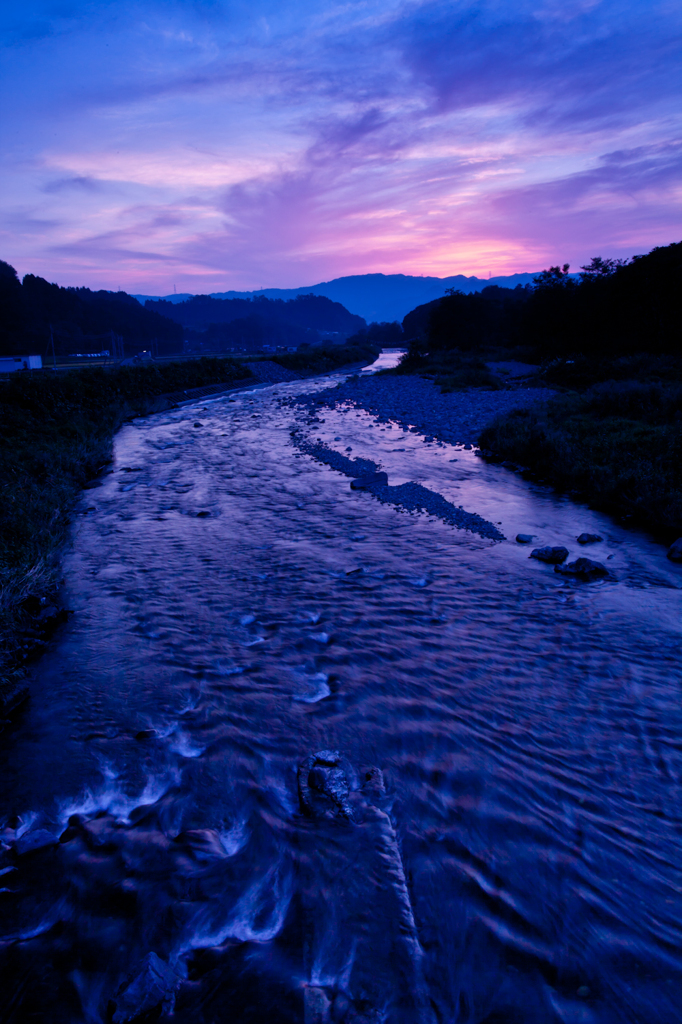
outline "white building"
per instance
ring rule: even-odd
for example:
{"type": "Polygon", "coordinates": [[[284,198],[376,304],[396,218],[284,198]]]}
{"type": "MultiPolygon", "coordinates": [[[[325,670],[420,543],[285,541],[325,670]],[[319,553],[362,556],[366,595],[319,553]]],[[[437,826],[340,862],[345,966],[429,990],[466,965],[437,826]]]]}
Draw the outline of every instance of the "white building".
{"type": "Polygon", "coordinates": [[[42,369],[42,359],[40,355],[27,355],[25,356],[0,356],[0,373],[9,373],[19,370],[38,369],[42,369]]]}

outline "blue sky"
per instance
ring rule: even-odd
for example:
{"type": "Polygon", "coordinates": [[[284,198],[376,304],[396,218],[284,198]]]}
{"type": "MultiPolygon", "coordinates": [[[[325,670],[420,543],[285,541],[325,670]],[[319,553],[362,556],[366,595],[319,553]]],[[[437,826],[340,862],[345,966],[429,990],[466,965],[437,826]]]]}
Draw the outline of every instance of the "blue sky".
{"type": "Polygon", "coordinates": [[[570,262],[575,269],[595,255],[627,256],[682,238],[682,104],[682,6],[677,2],[422,2],[223,2],[216,0],[185,2],[30,2],[4,6],[2,17],[2,249],[0,256],[18,268],[59,282],[150,293],[298,286],[352,273],[499,274],[570,262]]]}

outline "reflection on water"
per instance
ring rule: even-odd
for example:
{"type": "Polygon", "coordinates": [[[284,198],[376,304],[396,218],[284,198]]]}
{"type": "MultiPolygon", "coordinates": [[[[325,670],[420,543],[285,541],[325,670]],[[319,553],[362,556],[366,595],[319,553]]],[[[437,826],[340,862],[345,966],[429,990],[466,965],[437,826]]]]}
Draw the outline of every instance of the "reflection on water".
{"type": "Polygon", "coordinates": [[[308,459],[289,443],[296,414],[276,401],[287,385],[162,414],[123,428],[117,440],[115,470],[97,491],[97,510],[80,517],[66,568],[69,606],[76,612],[34,674],[33,699],[13,732],[5,733],[0,765],[5,848],[0,865],[6,1021],[130,1021],[138,1011],[171,1014],[180,1024],[212,1021],[569,1022],[678,1021],[682,996],[680,827],[682,705],[680,690],[681,572],[646,538],[477,458],[471,450],[432,443],[359,412],[325,411],[310,437],[381,463],[392,483],[415,480],[496,524],[509,540],[495,544],[423,516],[407,515],[349,488],[348,479],[308,459]],[[578,553],[575,536],[587,530],[605,538],[587,553],[611,567],[614,579],[582,586],[559,577],[511,539],[520,531],[578,553]],[[301,813],[298,767],[320,751],[309,776],[325,814],[301,813]],[[348,815],[324,794],[330,785],[347,794],[348,815]]]}

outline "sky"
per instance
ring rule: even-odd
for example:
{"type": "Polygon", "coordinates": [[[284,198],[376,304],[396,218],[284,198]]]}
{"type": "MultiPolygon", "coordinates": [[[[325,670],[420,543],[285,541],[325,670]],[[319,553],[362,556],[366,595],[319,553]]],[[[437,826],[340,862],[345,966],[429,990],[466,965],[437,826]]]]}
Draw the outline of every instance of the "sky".
{"type": "Polygon", "coordinates": [[[180,0],[28,0],[2,6],[0,257],[18,269],[59,283],[155,294],[303,286],[349,274],[500,275],[569,262],[575,271],[594,256],[625,257],[682,239],[682,6],[678,0],[346,0],[180,0]]]}

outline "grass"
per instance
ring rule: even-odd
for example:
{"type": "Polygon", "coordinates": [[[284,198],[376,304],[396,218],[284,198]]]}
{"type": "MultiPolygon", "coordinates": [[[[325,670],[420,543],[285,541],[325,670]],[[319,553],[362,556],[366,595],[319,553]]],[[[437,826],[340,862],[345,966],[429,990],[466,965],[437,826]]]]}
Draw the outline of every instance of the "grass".
{"type": "Polygon", "coordinates": [[[287,369],[304,373],[326,373],[354,363],[371,364],[378,356],[380,348],[370,345],[334,345],[322,347],[315,347],[294,353],[280,353],[267,357],[287,369]]]}
{"type": "Polygon", "coordinates": [[[682,359],[669,354],[653,355],[646,353],[638,353],[621,357],[596,359],[581,355],[576,355],[571,359],[555,359],[545,364],[541,374],[544,381],[552,386],[581,391],[600,383],[627,381],[640,384],[682,384],[682,359]]]}
{"type": "Polygon", "coordinates": [[[395,374],[416,374],[433,378],[435,384],[441,387],[442,394],[472,388],[498,389],[502,386],[499,379],[493,375],[480,356],[464,354],[456,350],[440,350],[424,355],[412,348],[401,360],[397,367],[384,372],[395,374]]]}
{"type": "MultiPolygon", "coordinates": [[[[634,353],[627,356],[595,359],[585,356],[549,361],[538,374],[537,383],[555,387],[564,393],[540,408],[513,412],[497,419],[479,438],[480,447],[499,458],[531,468],[539,477],[602,508],[659,531],[672,539],[682,534],[682,359],[669,354],[634,353]]],[[[455,350],[438,350],[426,354],[415,344],[392,373],[429,375],[443,392],[477,387],[494,388],[502,386],[483,360],[529,357],[527,351],[486,350],[473,355],[455,350]]]]}
{"type": "Polygon", "coordinates": [[[670,538],[682,532],[682,385],[670,382],[624,380],[607,382],[590,387],[581,394],[575,392],[562,395],[536,410],[517,411],[500,418],[481,434],[479,444],[497,456],[530,467],[542,478],[563,489],[578,493],[593,504],[660,530],[670,538]]]}
{"type": "Polygon", "coordinates": [[[193,361],[111,369],[91,368],[56,374],[49,371],[17,375],[0,384],[0,414],[3,426],[0,442],[0,705],[4,680],[7,688],[20,665],[42,646],[36,615],[55,595],[59,584],[59,548],[67,536],[75,504],[84,485],[110,462],[114,434],[126,419],[148,412],[157,396],[183,389],[250,378],[251,373],[236,360],[206,358],[193,361]]]}

